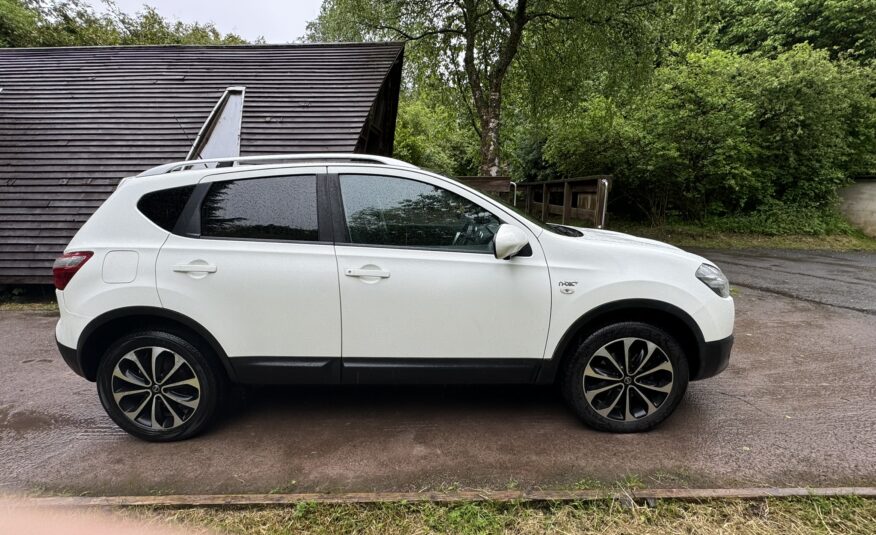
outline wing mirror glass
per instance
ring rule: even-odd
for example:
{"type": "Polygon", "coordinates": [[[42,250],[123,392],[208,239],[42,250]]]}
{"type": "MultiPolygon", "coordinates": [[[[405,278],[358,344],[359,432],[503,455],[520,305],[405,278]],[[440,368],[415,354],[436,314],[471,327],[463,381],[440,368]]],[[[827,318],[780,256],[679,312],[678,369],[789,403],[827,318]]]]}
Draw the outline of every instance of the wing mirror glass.
{"type": "Polygon", "coordinates": [[[494,254],[497,259],[509,259],[516,255],[528,245],[528,238],[526,233],[515,226],[507,224],[501,224],[494,237],[494,254]]]}

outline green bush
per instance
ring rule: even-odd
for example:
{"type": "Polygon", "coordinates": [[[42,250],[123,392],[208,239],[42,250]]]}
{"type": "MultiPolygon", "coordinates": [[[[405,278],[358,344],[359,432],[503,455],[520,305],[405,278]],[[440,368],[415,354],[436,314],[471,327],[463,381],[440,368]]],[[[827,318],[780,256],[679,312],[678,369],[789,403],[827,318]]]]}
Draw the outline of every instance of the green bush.
{"type": "Polygon", "coordinates": [[[750,213],[732,216],[713,218],[706,221],[706,226],[714,230],[738,233],[753,233],[773,236],[790,235],[812,235],[819,236],[835,234],[854,234],[854,230],[846,220],[834,209],[819,207],[808,207],[784,204],[772,200],[750,213]]]}
{"type": "Polygon", "coordinates": [[[715,218],[750,222],[757,231],[759,223],[778,230],[794,224],[795,218],[813,234],[836,228],[835,208],[838,189],[857,173],[876,171],[876,109],[874,68],[843,61],[831,61],[827,53],[801,44],[773,59],[713,50],[707,53],[695,53],[656,69],[649,87],[638,96],[624,103],[600,95],[579,104],[573,111],[553,119],[543,153],[544,159],[562,175],[575,176],[597,173],[614,173],[613,208],[623,216],[647,216],[653,224],[663,224],[671,215],[702,223],[715,218]]]}

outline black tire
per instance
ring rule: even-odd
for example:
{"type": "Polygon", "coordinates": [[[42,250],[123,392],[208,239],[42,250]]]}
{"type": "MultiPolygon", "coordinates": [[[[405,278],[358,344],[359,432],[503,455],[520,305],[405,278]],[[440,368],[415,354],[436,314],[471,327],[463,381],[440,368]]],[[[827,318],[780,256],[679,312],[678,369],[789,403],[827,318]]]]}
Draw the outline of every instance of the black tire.
{"type": "Polygon", "coordinates": [[[181,335],[159,330],[146,330],[125,335],[111,345],[100,362],[97,374],[97,388],[100,400],[107,413],[118,426],[133,436],[147,441],[164,442],[188,439],[206,429],[213,419],[227,388],[227,378],[206,347],[197,340],[188,340],[181,335]],[[151,380],[152,348],[159,348],[156,363],[158,380],[151,380]],[[121,406],[126,406],[131,414],[136,411],[135,416],[128,417],[121,406]],[[185,362],[168,373],[178,363],[177,356],[185,362]],[[118,375],[114,376],[117,366],[124,379],[118,375]],[[145,404],[139,412],[141,399],[145,404]],[[142,365],[147,365],[138,369],[137,361],[142,365]],[[124,393],[118,402],[116,396],[124,393]],[[157,423],[152,425],[152,415],[157,423]]]}
{"type": "Polygon", "coordinates": [[[689,380],[689,368],[687,359],[679,343],[665,331],[649,324],[637,322],[624,322],[606,326],[586,337],[573,351],[565,365],[561,379],[561,387],[564,397],[581,419],[589,426],[599,430],[620,433],[640,432],[652,429],[672,414],[684,396],[689,380]],[[649,342],[657,347],[645,358],[651,348],[649,342]]]}

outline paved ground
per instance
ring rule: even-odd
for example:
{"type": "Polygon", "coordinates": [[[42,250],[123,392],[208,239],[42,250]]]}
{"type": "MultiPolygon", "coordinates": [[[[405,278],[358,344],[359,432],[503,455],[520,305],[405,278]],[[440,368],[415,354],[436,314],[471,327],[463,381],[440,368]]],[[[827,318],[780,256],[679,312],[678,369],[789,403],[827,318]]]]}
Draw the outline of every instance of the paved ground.
{"type": "Polygon", "coordinates": [[[840,290],[823,290],[831,276],[811,284],[799,300],[742,287],[737,298],[737,343],[730,368],[717,378],[693,384],[677,413],[658,430],[637,436],[596,433],[580,424],[551,389],[522,387],[300,388],[255,390],[235,400],[233,412],[205,436],[182,443],[160,445],[140,442],[117,430],[102,411],[92,385],[78,378],[64,366],[53,347],[52,328],[55,318],[48,314],[0,312],[0,490],[40,490],[98,494],[196,492],[421,490],[453,486],[503,488],[512,484],[556,488],[634,477],[649,486],[876,485],[876,317],[847,308],[872,308],[874,256],[861,256],[850,265],[843,256],[815,254],[811,259],[792,259],[798,253],[770,253],[761,258],[746,254],[708,253],[739,284],[768,285],[770,276],[796,290],[805,286],[799,282],[836,268],[843,275],[837,285],[860,289],[837,302],[842,308],[811,302],[836,298],[840,290]],[[870,280],[857,268],[870,269],[870,280]]]}
{"type": "Polygon", "coordinates": [[[725,271],[733,284],[767,291],[816,303],[827,304],[844,308],[876,314],[876,254],[863,252],[850,252],[842,253],[826,251],[752,250],[725,251],[707,250],[697,250],[696,252],[715,262],[725,271]]]}

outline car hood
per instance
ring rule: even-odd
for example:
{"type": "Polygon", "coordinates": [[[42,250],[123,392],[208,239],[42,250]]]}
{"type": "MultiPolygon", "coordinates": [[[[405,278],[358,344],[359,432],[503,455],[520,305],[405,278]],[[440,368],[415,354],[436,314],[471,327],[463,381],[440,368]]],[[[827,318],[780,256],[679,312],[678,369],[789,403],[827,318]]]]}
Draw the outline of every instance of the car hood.
{"type": "Polygon", "coordinates": [[[702,257],[666,243],[651,239],[639,237],[619,232],[578,227],[572,227],[582,233],[582,237],[570,238],[585,243],[598,243],[615,247],[627,247],[640,252],[658,255],[665,255],[699,263],[713,263],[702,257]]]}
{"type": "Polygon", "coordinates": [[[571,227],[583,234],[580,239],[586,239],[592,241],[596,241],[639,246],[677,252],[685,252],[675,246],[655,240],[633,236],[628,234],[612,231],[578,227],[571,227]]]}

